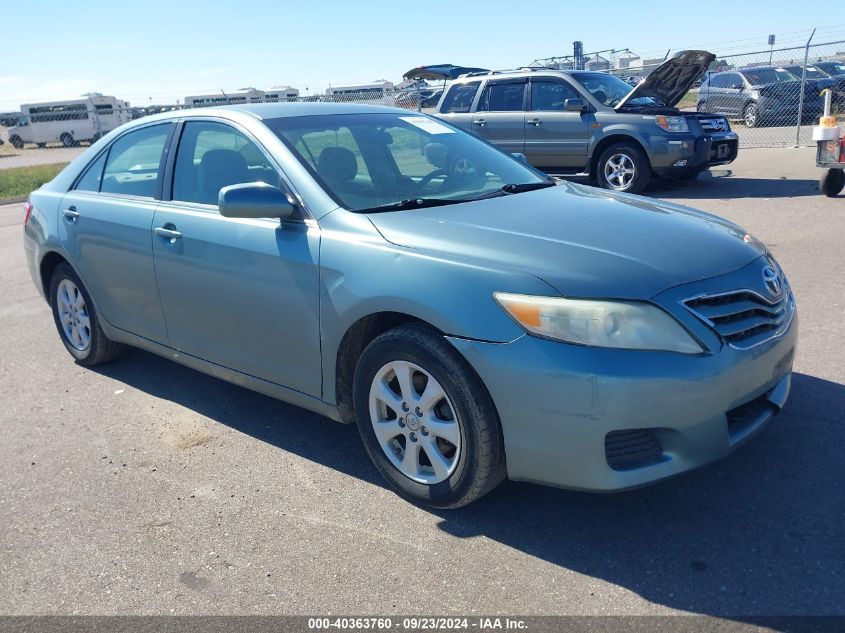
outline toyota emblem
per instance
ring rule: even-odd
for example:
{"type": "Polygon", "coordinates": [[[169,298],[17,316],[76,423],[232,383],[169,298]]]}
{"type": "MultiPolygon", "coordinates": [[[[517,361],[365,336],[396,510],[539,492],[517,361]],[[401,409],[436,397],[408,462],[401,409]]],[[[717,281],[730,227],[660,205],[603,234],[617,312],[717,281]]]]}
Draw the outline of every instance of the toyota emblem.
{"type": "Polygon", "coordinates": [[[763,269],[762,272],[763,281],[766,288],[773,296],[777,296],[781,294],[782,286],[780,277],[777,271],[771,266],[766,265],[763,269]]]}

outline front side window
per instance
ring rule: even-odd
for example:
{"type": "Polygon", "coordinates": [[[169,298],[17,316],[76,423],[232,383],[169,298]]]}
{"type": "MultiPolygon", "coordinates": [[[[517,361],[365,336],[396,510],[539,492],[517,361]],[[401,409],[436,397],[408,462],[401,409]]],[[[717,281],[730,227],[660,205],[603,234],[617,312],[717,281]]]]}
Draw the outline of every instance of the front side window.
{"type": "Polygon", "coordinates": [[[525,81],[521,82],[511,82],[507,83],[497,82],[489,82],[485,88],[480,99],[477,111],[503,112],[516,111],[522,111],[525,87],[525,81]]]}
{"type": "Polygon", "coordinates": [[[367,113],[276,118],[263,121],[289,148],[327,192],[342,206],[353,211],[383,210],[466,201],[489,195],[511,192],[552,183],[542,175],[475,137],[427,116],[390,113],[367,113]]]}
{"type": "Polygon", "coordinates": [[[180,140],[175,162],[172,193],[172,200],[217,206],[220,190],[226,186],[245,183],[262,182],[276,186],[280,186],[280,176],[256,144],[238,130],[226,124],[208,121],[190,121],[185,124],[180,140]]]}
{"type": "Polygon", "coordinates": [[[441,108],[441,113],[466,113],[470,111],[472,104],[481,82],[475,81],[461,84],[457,84],[450,87],[447,93],[441,108]]]}
{"type": "Polygon", "coordinates": [[[155,197],[159,170],[165,145],[171,125],[167,123],[143,128],[128,133],[122,136],[111,145],[102,178],[101,192],[153,198],[155,197]]]}
{"type": "Polygon", "coordinates": [[[715,75],[711,78],[710,87],[715,88],[727,88],[733,86],[739,81],[739,76],[729,73],[727,74],[723,74],[715,75]]]}
{"type": "Polygon", "coordinates": [[[565,100],[580,98],[580,95],[569,85],[562,82],[542,81],[531,81],[531,111],[565,111],[565,100]]]}

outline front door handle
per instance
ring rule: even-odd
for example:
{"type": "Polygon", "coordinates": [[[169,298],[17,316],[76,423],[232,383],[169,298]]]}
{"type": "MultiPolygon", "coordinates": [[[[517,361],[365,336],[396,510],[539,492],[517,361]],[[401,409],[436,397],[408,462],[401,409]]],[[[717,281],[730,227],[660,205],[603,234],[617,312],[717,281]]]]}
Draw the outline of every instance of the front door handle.
{"type": "Polygon", "coordinates": [[[62,213],[64,217],[67,222],[72,224],[77,222],[80,216],[79,212],[77,212],[75,207],[73,206],[63,210],[62,213]]]}
{"type": "Polygon", "coordinates": [[[542,120],[538,119],[528,119],[530,120],[526,120],[526,123],[531,125],[538,126],[542,124],[542,120]]]}
{"type": "Polygon", "coordinates": [[[486,125],[486,120],[482,119],[477,119],[472,121],[472,124],[475,125],[482,127],[486,125]]]}
{"type": "Polygon", "coordinates": [[[154,233],[158,236],[167,239],[172,244],[182,237],[182,234],[171,225],[167,225],[163,227],[154,227],[154,233]]]}

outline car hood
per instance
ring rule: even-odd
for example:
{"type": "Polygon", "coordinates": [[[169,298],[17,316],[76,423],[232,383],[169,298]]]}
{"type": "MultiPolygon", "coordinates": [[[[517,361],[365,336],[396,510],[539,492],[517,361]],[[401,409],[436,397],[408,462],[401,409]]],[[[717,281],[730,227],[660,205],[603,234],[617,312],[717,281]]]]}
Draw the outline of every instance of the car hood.
{"type": "Polygon", "coordinates": [[[702,50],[682,51],[656,68],[615,106],[616,110],[624,109],[625,105],[634,99],[645,97],[651,97],[659,100],[665,105],[669,107],[676,105],[687,93],[695,82],[699,78],[706,72],[710,64],[715,58],[715,54],[702,50]]]}
{"type": "Polygon", "coordinates": [[[385,239],[393,244],[477,265],[521,271],[539,277],[564,296],[647,299],[670,287],[734,271],[765,253],[764,247],[737,226],[721,218],[681,206],[569,183],[561,183],[556,187],[473,202],[423,209],[369,214],[369,218],[385,239]]]}

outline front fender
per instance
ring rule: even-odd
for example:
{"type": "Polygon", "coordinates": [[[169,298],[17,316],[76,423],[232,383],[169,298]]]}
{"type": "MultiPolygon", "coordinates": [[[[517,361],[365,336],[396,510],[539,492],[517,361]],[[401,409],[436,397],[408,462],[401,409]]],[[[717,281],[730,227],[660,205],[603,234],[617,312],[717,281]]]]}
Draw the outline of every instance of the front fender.
{"type": "Polygon", "coordinates": [[[430,324],[449,336],[495,342],[510,342],[525,333],[495,302],[492,295],[496,290],[529,294],[558,294],[551,286],[530,274],[501,270],[462,259],[419,251],[387,243],[365,215],[338,210],[321,219],[320,278],[320,313],[322,348],[324,400],[333,403],[337,353],[344,335],[352,325],[362,318],[377,313],[392,312],[406,314],[430,324]]]}

